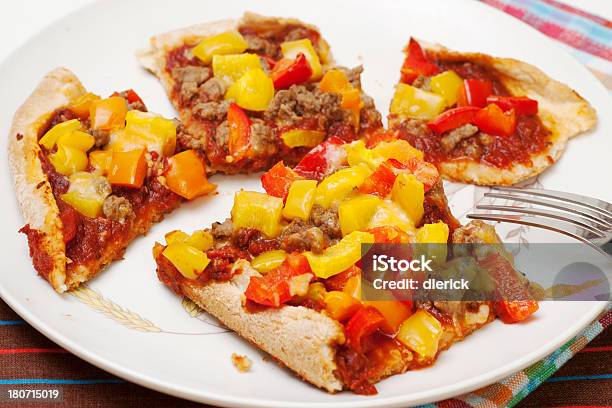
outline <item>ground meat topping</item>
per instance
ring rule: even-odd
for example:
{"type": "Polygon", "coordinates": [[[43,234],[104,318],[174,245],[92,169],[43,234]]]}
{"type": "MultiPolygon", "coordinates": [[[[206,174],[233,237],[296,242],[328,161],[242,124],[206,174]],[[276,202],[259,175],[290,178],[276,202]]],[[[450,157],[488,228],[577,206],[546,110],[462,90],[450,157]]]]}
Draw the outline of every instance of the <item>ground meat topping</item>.
{"type": "Polygon", "coordinates": [[[228,218],[222,223],[216,222],[212,224],[211,229],[211,233],[215,239],[221,239],[221,240],[230,238],[232,234],[233,230],[233,225],[232,220],[228,218]]]}
{"type": "Polygon", "coordinates": [[[177,126],[177,141],[179,145],[183,148],[188,149],[203,149],[206,142],[206,138],[204,133],[199,132],[194,135],[189,132],[185,126],[181,122],[177,126]]]}
{"type": "Polygon", "coordinates": [[[228,141],[229,137],[229,128],[228,121],[223,121],[222,123],[218,125],[214,136],[215,143],[220,147],[224,147],[227,146],[228,141]]]}
{"type": "Polygon", "coordinates": [[[319,228],[332,239],[338,239],[342,237],[342,235],[337,210],[333,208],[326,208],[316,205],[314,205],[311,211],[310,218],[313,224],[319,228]]]}
{"type": "Polygon", "coordinates": [[[264,55],[272,57],[276,57],[280,53],[280,49],[278,45],[268,40],[255,35],[246,35],[245,39],[248,45],[248,50],[255,53],[264,55]]]}
{"type": "MultiPolygon", "coordinates": [[[[147,109],[145,105],[142,101],[136,100],[135,101],[130,103],[129,101],[127,104],[128,110],[136,110],[144,112],[147,112],[147,109]]],[[[127,101],[128,101],[128,91],[123,91],[116,94],[119,96],[123,98],[127,101]]]]}
{"type": "Polygon", "coordinates": [[[219,102],[214,101],[208,102],[201,102],[196,104],[193,109],[193,114],[198,118],[211,121],[219,121],[225,119],[227,115],[227,111],[232,101],[226,100],[219,102]]]}
{"type": "Polygon", "coordinates": [[[214,101],[222,101],[225,94],[226,88],[225,84],[220,80],[214,77],[209,79],[201,85],[198,91],[199,96],[201,100],[214,101]]]}
{"type": "Polygon", "coordinates": [[[425,75],[420,75],[413,81],[412,86],[414,87],[429,91],[431,90],[430,85],[430,77],[424,76],[425,75]]]}
{"type": "Polygon", "coordinates": [[[367,129],[375,127],[382,127],[382,117],[380,113],[376,108],[374,104],[374,99],[367,95],[363,94],[362,93],[361,98],[364,104],[361,110],[360,115],[360,129],[367,129]]]}
{"type": "Polygon", "coordinates": [[[298,252],[311,251],[316,253],[320,253],[329,245],[329,238],[320,228],[298,219],[291,222],[291,224],[284,229],[279,237],[281,248],[288,252],[298,252]]]}
{"type": "Polygon", "coordinates": [[[282,90],[277,92],[264,114],[264,118],[269,121],[274,121],[286,126],[299,122],[305,117],[311,117],[320,116],[323,120],[323,125],[326,127],[335,122],[344,120],[347,114],[341,107],[341,97],[337,94],[322,92],[318,90],[311,91],[307,87],[299,85],[295,85],[286,90],[282,90]]]}
{"type": "Polygon", "coordinates": [[[440,142],[445,152],[449,152],[454,149],[457,144],[464,139],[468,138],[474,135],[478,132],[478,128],[475,126],[470,124],[466,124],[446,133],[440,140],[440,142]]]}
{"type": "Polygon", "coordinates": [[[426,121],[418,119],[408,119],[402,123],[402,130],[412,135],[416,136],[420,138],[427,138],[433,136],[432,132],[427,125],[426,121]]]}
{"type": "Polygon", "coordinates": [[[179,103],[188,105],[199,92],[199,87],[209,79],[211,75],[211,71],[208,67],[188,66],[183,67],[177,67],[171,70],[171,75],[179,85],[179,103]]]}
{"type": "Polygon", "coordinates": [[[275,154],[278,149],[277,146],[277,139],[274,132],[270,127],[266,125],[264,121],[259,119],[252,119],[250,141],[253,151],[256,156],[267,156],[275,154]]]}
{"type": "Polygon", "coordinates": [[[346,75],[350,83],[357,89],[361,89],[361,81],[360,79],[364,69],[362,65],[357,66],[351,69],[346,67],[340,66],[336,68],[344,72],[346,75]]]}
{"type": "Polygon", "coordinates": [[[110,195],[104,202],[103,207],[103,212],[106,217],[111,220],[124,224],[126,221],[135,216],[133,209],[130,202],[124,197],[119,197],[114,195],[110,195]]]}
{"type": "Polygon", "coordinates": [[[100,147],[104,146],[109,143],[110,139],[110,132],[106,130],[100,129],[92,129],[88,131],[94,138],[94,144],[96,147],[100,147]]]}

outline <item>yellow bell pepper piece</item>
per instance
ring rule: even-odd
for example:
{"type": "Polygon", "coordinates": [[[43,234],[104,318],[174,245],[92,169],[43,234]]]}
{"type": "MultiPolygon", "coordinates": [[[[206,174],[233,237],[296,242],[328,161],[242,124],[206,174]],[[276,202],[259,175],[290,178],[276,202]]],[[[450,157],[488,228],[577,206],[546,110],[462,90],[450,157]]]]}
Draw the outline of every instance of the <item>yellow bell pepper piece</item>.
{"type": "Polygon", "coordinates": [[[390,109],[390,113],[403,117],[430,120],[435,118],[444,110],[446,103],[444,97],[432,92],[428,92],[418,88],[402,83],[397,85],[390,109]]]}
{"type": "Polygon", "coordinates": [[[104,202],[111,192],[111,188],[109,183],[104,177],[85,172],[78,172],[71,175],[69,179],[70,183],[69,189],[66,193],[61,195],[61,199],[82,214],[88,217],[96,217],[100,212],[104,202]]]}
{"type": "Polygon", "coordinates": [[[202,251],[185,243],[180,242],[176,242],[167,246],[161,254],[168,259],[185,278],[190,279],[196,279],[204,270],[210,262],[208,256],[202,251]]]}
{"type": "Polygon", "coordinates": [[[179,230],[175,230],[170,232],[165,235],[166,244],[169,245],[175,243],[184,243],[202,251],[206,251],[212,247],[213,243],[213,238],[210,232],[203,230],[195,230],[191,235],[179,230]]]}
{"type": "Polygon", "coordinates": [[[49,156],[50,162],[58,173],[68,176],[76,172],[82,171],[86,169],[88,164],[88,158],[85,152],[71,146],[63,145],[59,145],[57,151],[49,156]]]}
{"type": "Polygon", "coordinates": [[[299,218],[304,220],[308,220],[314,201],[317,184],[317,180],[296,180],[290,186],[285,205],[282,214],[286,219],[294,219],[299,218]]]}
{"type": "Polygon", "coordinates": [[[438,351],[438,347],[442,332],[442,326],[438,320],[425,310],[419,309],[401,324],[396,339],[400,341],[416,353],[422,359],[429,360],[434,358],[438,351]]]}
{"type": "Polygon", "coordinates": [[[110,169],[112,161],[112,151],[108,150],[95,150],[89,153],[89,161],[90,165],[94,168],[96,172],[102,175],[107,175],[110,169]]]}
{"type": "Polygon", "coordinates": [[[387,226],[395,226],[406,232],[413,233],[415,229],[414,224],[412,221],[400,206],[394,202],[385,200],[376,210],[376,211],[371,218],[367,227],[368,229],[373,228],[387,226]]]}
{"type": "Polygon", "coordinates": [[[451,106],[456,104],[459,91],[463,85],[463,79],[452,70],[447,70],[430,78],[430,85],[431,91],[443,97],[446,102],[446,106],[451,106]]]}
{"type": "Polygon", "coordinates": [[[433,224],[426,224],[417,230],[416,239],[416,243],[442,243],[446,244],[448,242],[449,234],[449,230],[448,225],[441,221],[433,224]]]}
{"type": "Polygon", "coordinates": [[[251,262],[251,266],[259,272],[265,274],[278,267],[283,263],[286,258],[286,252],[282,250],[273,250],[262,253],[254,258],[251,262]]]}
{"type": "Polygon", "coordinates": [[[228,31],[212,36],[204,38],[199,44],[194,47],[192,51],[194,56],[201,60],[205,64],[210,64],[214,55],[241,54],[248,48],[248,44],[241,34],[239,32],[232,30],[233,31],[228,31]]]}
{"type": "Polygon", "coordinates": [[[173,243],[182,243],[186,241],[189,237],[189,235],[183,231],[179,230],[175,230],[165,234],[164,238],[165,236],[166,245],[169,245],[173,243]]]}
{"type": "Polygon", "coordinates": [[[326,293],[324,300],[326,305],[325,310],[330,317],[336,320],[341,321],[347,320],[349,318],[360,308],[360,302],[349,294],[342,291],[331,291],[326,293]]]}
{"type": "Polygon", "coordinates": [[[212,61],[213,73],[214,77],[224,82],[229,85],[236,81],[249,71],[253,69],[262,69],[261,61],[259,56],[255,54],[245,53],[246,54],[224,55],[214,55],[212,61]]]}
{"type": "Polygon", "coordinates": [[[74,113],[81,119],[88,119],[90,112],[90,107],[92,102],[101,99],[98,95],[88,92],[79,96],[72,100],[69,109],[74,113]]]}
{"type": "Polygon", "coordinates": [[[174,121],[164,118],[162,116],[151,113],[132,110],[127,113],[126,118],[126,125],[124,129],[119,129],[112,132],[107,148],[111,150],[124,152],[139,149],[144,147],[149,151],[154,151],[163,156],[170,156],[174,154],[176,147],[176,126],[174,121]]]}
{"type": "Polygon", "coordinates": [[[423,183],[416,179],[414,175],[406,173],[401,173],[395,180],[391,193],[392,200],[399,204],[412,220],[415,225],[419,223],[424,214],[424,209],[423,205],[424,199],[424,187],[423,183]]]}
{"type": "Polygon", "coordinates": [[[313,147],[321,143],[325,138],[326,133],[322,131],[312,130],[297,129],[293,129],[282,133],[281,138],[286,145],[291,148],[298,147],[313,147]]]}
{"type": "Polygon", "coordinates": [[[338,208],[339,223],[340,223],[342,234],[346,235],[354,231],[366,229],[372,217],[382,202],[381,198],[368,194],[364,194],[341,202],[338,208]]]}
{"type": "Polygon", "coordinates": [[[297,57],[299,53],[303,53],[307,60],[312,70],[311,80],[317,80],[322,77],[323,71],[321,63],[312,43],[309,39],[302,39],[294,41],[281,43],[281,50],[284,58],[293,60],[297,57]]]}
{"type": "Polygon", "coordinates": [[[401,140],[397,140],[386,142],[379,142],[372,150],[373,157],[383,160],[380,162],[390,159],[395,159],[403,163],[407,163],[413,159],[417,159],[422,160],[424,156],[423,152],[413,147],[408,141],[400,139],[401,140]]]}
{"type": "Polygon", "coordinates": [[[209,231],[201,230],[195,230],[184,242],[189,245],[194,247],[202,251],[206,251],[211,248],[214,242],[212,235],[209,231]]]}
{"type": "Polygon", "coordinates": [[[358,165],[342,169],[324,179],[318,186],[315,192],[315,203],[326,208],[348,196],[355,188],[362,184],[366,177],[367,177],[373,172],[367,165],[358,165]]]}
{"type": "Polygon", "coordinates": [[[233,207],[231,211],[232,219],[235,228],[255,228],[270,237],[276,237],[279,232],[283,202],[281,198],[270,196],[264,193],[245,191],[240,191],[235,194],[233,207]]]}
{"type": "Polygon", "coordinates": [[[354,298],[360,301],[362,297],[361,284],[361,275],[359,274],[351,277],[347,280],[343,288],[343,292],[350,294],[354,298]]]}
{"type": "Polygon", "coordinates": [[[274,96],[274,87],[272,79],[261,69],[252,69],[245,73],[242,77],[232,84],[226,93],[225,98],[235,100],[235,103],[246,110],[257,111],[262,111],[266,110],[270,102],[274,96]]]}
{"type": "Polygon", "coordinates": [[[108,98],[92,101],[90,105],[90,120],[92,129],[111,130],[117,128],[123,128],[125,125],[125,119],[128,111],[126,99],[118,96],[113,96],[108,98]]]}
{"type": "Polygon", "coordinates": [[[76,130],[81,129],[81,122],[77,119],[73,119],[58,124],[45,133],[41,139],[40,137],[39,144],[43,146],[48,150],[51,150],[55,145],[59,137],[65,134],[69,134],[76,130]]]}
{"type": "Polygon", "coordinates": [[[339,242],[332,246],[327,248],[320,254],[315,254],[310,251],[304,253],[312,270],[318,278],[325,279],[342,272],[355,264],[361,257],[361,248],[362,244],[374,243],[374,236],[370,233],[359,231],[354,231],[343,237],[339,242]]]}
{"type": "Polygon", "coordinates": [[[309,285],[309,288],[306,296],[310,299],[321,302],[324,302],[327,291],[325,285],[321,282],[314,282],[309,285]]]}
{"type": "Polygon", "coordinates": [[[441,221],[433,224],[426,224],[417,230],[416,237],[416,244],[422,244],[415,247],[415,253],[422,254],[433,261],[433,263],[441,264],[446,261],[448,252],[447,249],[447,244],[449,236],[449,230],[448,225],[441,221]]]}
{"type": "Polygon", "coordinates": [[[404,163],[408,162],[412,159],[423,159],[423,152],[415,148],[408,142],[404,140],[396,140],[388,142],[380,142],[373,149],[368,149],[365,145],[364,141],[361,140],[345,145],[345,150],[347,153],[347,160],[350,166],[355,166],[361,163],[368,165],[374,171],[385,161],[392,158],[404,163]]]}
{"type": "Polygon", "coordinates": [[[57,146],[69,146],[82,151],[85,152],[92,148],[95,142],[95,140],[93,136],[85,132],[78,130],[76,130],[70,133],[65,133],[59,136],[57,140],[57,146]]]}

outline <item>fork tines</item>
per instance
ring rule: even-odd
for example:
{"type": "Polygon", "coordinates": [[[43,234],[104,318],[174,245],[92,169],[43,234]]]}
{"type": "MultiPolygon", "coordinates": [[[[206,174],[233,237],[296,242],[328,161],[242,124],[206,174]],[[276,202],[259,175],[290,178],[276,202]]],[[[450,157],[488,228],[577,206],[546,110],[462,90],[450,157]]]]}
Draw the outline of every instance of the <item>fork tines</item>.
{"type": "Polygon", "coordinates": [[[484,197],[507,200],[507,204],[503,205],[489,204],[477,205],[476,209],[488,211],[483,214],[468,214],[467,218],[514,223],[547,229],[573,237],[592,246],[602,253],[601,247],[612,239],[612,204],[605,201],[570,193],[549,190],[506,187],[493,187],[491,192],[485,193],[484,197]],[[534,206],[546,207],[554,209],[539,208],[534,206]],[[494,213],[490,211],[499,211],[499,213],[494,213]]]}

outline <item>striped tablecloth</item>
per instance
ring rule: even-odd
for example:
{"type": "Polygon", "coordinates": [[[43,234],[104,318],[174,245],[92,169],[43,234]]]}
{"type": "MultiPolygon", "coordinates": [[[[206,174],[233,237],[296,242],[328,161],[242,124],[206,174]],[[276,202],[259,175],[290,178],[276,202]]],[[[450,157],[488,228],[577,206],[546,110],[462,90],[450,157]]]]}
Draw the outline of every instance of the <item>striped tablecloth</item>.
{"type": "MultiPolygon", "coordinates": [[[[425,407],[458,408],[473,407],[492,408],[510,406],[528,407],[561,406],[601,407],[612,406],[612,327],[612,311],[608,311],[577,336],[545,359],[497,383],[468,394],[425,407]]],[[[88,364],[60,348],[21,320],[4,302],[0,301],[0,389],[42,387],[62,389],[63,406],[78,407],[125,406],[136,407],[188,407],[200,405],[173,398],[126,382],[88,364]]],[[[560,42],[583,63],[612,91],[612,22],[552,0],[482,0],[488,4],[512,15],[560,42]]],[[[7,403],[0,399],[0,406],[39,407],[58,406],[47,403],[7,403]]]]}

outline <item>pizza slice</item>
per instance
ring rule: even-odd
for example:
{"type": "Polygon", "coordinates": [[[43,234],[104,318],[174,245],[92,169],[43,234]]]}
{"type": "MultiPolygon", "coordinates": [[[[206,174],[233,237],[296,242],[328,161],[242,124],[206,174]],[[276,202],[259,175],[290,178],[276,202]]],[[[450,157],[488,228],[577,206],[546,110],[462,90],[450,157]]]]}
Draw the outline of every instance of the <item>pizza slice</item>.
{"type": "Polygon", "coordinates": [[[513,59],[499,58],[477,53],[461,53],[452,51],[438,45],[420,44],[413,38],[404,51],[406,55],[401,71],[401,78],[390,107],[389,123],[392,128],[401,130],[408,141],[426,153],[426,159],[436,165],[444,177],[457,181],[485,185],[512,185],[542,172],[558,160],[570,138],[593,128],[596,123],[596,113],[589,103],[567,86],[552,79],[534,66],[513,59]]]}
{"type": "MultiPolygon", "coordinates": [[[[239,191],[235,195],[231,218],[189,235],[181,230],[168,233],[164,244],[157,243],[153,249],[159,280],[179,295],[187,296],[238,334],[266,352],[307,381],[330,392],[348,389],[360,394],[376,394],[375,383],[386,377],[432,364],[440,352],[497,317],[507,322],[523,320],[539,308],[536,301],[415,301],[405,300],[363,301],[361,293],[361,243],[498,243],[499,239],[491,226],[476,221],[463,226],[451,215],[436,167],[422,160],[422,153],[403,140],[378,135],[379,141],[368,148],[363,140],[349,143],[331,137],[307,154],[293,170],[279,163],[261,177],[265,192],[239,191]]],[[[512,277],[513,269],[509,261],[497,252],[481,259],[483,266],[512,277]]]]}
{"type": "Polygon", "coordinates": [[[295,19],[266,17],[247,12],[241,19],[212,22],[186,28],[152,37],[149,48],[139,53],[140,62],[160,79],[172,103],[179,113],[185,129],[177,141],[180,147],[197,149],[205,155],[209,172],[248,173],[266,170],[281,159],[289,165],[295,165],[306,152],[329,137],[335,136],[352,141],[365,131],[381,127],[381,117],[374,107],[373,100],[362,92],[360,80],[361,67],[350,69],[334,66],[329,47],[317,28],[295,19]]]}
{"type": "Polygon", "coordinates": [[[76,76],[65,68],[58,68],[47,75],[15,114],[9,136],[8,156],[18,202],[26,224],[21,230],[27,236],[34,267],[58,292],[64,292],[90,279],[112,261],[121,258],[127,245],[138,235],[146,233],[152,224],[180,205],[181,201],[214,191],[215,186],[207,181],[204,163],[199,153],[193,150],[178,151],[176,147],[177,131],[176,122],[148,112],[140,97],[132,90],[112,94],[106,98],[87,92],[76,76]]]}

